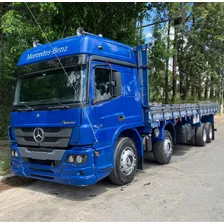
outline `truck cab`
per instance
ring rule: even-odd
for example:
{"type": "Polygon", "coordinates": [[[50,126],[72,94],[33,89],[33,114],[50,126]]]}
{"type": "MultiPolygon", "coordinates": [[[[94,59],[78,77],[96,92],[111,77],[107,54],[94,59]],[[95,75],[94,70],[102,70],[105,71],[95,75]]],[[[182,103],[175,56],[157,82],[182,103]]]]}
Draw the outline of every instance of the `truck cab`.
{"type": "MultiPolygon", "coordinates": [[[[137,58],[133,48],[129,46],[95,35],[82,35],[67,38],[51,43],[38,46],[24,52],[19,61],[16,73],[17,81],[13,109],[10,115],[9,137],[11,144],[11,156],[12,172],[17,175],[74,185],[90,185],[110,174],[114,166],[114,149],[121,134],[131,135],[138,140],[138,144],[142,150],[141,136],[134,128],[144,127],[139,79],[137,69],[137,58]]],[[[136,169],[138,165],[133,155],[123,157],[132,161],[131,169],[136,169]]],[[[138,151],[139,158],[143,153],[138,151]]]]}

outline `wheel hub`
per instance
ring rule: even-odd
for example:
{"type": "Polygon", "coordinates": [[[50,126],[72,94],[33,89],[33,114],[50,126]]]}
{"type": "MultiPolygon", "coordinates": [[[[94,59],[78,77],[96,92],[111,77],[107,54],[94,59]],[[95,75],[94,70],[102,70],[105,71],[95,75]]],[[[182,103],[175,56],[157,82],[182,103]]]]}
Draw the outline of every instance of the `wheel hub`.
{"type": "Polygon", "coordinates": [[[120,164],[120,169],[123,174],[128,175],[133,171],[136,165],[136,158],[134,153],[132,149],[128,147],[124,149],[121,155],[120,164]]]}
{"type": "Polygon", "coordinates": [[[166,137],[164,141],[164,153],[166,157],[169,157],[172,152],[173,151],[172,146],[171,140],[167,137],[166,137]]]}

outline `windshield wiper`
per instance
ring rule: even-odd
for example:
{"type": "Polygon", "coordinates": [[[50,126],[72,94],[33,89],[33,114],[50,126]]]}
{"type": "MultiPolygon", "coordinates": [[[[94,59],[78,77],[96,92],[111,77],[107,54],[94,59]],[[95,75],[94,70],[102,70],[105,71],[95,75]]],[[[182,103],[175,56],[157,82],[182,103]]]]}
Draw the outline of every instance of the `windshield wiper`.
{"type": "Polygon", "coordinates": [[[22,105],[26,107],[26,108],[23,109],[19,108],[18,111],[22,111],[26,110],[27,112],[27,110],[32,111],[35,109],[29,106],[24,102],[19,102],[18,106],[21,104],[22,105]]]}
{"type": "Polygon", "coordinates": [[[49,102],[47,101],[51,102],[56,103],[60,106],[51,106],[47,108],[49,109],[64,108],[68,108],[66,109],[70,108],[70,106],[65,104],[60,103],[57,98],[53,98],[53,99],[46,101],[49,102]]]}

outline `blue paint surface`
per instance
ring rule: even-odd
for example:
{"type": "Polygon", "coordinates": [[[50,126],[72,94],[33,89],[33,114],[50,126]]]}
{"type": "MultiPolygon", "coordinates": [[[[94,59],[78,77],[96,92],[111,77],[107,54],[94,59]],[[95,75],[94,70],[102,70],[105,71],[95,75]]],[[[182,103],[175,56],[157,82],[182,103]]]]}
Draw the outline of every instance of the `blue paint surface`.
{"type": "Polygon", "coordinates": [[[92,36],[89,35],[85,36],[75,36],[56,41],[49,44],[44,44],[37,47],[26,50],[22,55],[19,61],[18,66],[22,66],[43,61],[52,59],[57,57],[60,58],[73,55],[80,54],[98,55],[132,63],[136,63],[135,55],[131,47],[127,45],[104,38],[97,36],[92,36]]]}

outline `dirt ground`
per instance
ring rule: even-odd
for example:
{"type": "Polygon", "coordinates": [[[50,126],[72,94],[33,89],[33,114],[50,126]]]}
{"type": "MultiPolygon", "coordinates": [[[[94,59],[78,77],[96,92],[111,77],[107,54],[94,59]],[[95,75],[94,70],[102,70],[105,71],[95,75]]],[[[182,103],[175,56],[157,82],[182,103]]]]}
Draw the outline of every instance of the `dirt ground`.
{"type": "Polygon", "coordinates": [[[137,173],[133,183],[123,187],[115,186],[106,179],[92,186],[86,187],[75,187],[42,181],[16,177],[0,182],[0,221],[224,221],[224,123],[224,119],[219,119],[222,117],[216,117],[216,140],[204,147],[195,147],[184,145],[176,145],[171,163],[164,166],[160,166],[155,163],[151,155],[145,161],[145,169],[137,173]]]}

